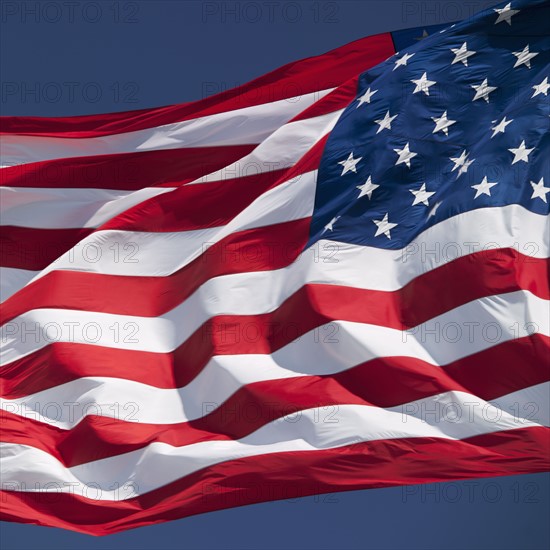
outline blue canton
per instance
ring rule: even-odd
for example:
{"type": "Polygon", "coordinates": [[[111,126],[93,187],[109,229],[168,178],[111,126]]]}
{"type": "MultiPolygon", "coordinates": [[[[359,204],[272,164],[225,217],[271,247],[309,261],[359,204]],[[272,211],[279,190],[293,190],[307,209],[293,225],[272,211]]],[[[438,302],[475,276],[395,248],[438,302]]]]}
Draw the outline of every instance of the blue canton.
{"type": "Polygon", "coordinates": [[[403,31],[394,35],[395,45],[411,44],[381,64],[360,76],[357,97],[345,110],[329,137],[320,163],[309,245],[324,239],[392,249],[402,248],[427,228],[457,214],[476,209],[518,204],[537,214],[548,215],[550,199],[550,1],[544,0],[505,3],[445,29],[429,29],[424,40],[414,40],[423,30],[403,31]]]}

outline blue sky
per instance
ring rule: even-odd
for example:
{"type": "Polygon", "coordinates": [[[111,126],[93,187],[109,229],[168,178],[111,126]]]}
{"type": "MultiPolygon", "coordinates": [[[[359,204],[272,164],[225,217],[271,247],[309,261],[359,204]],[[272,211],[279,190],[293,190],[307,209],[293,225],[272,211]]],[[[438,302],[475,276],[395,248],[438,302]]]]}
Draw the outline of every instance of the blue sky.
{"type": "MultiPolygon", "coordinates": [[[[14,2],[5,0],[1,9],[0,59],[2,80],[0,106],[2,115],[64,116],[136,109],[194,100],[245,82],[290,61],[321,53],[366,35],[458,20],[495,3],[484,1],[411,1],[393,0],[225,2],[183,0],[71,2],[14,2]]],[[[99,539],[50,528],[1,523],[0,530],[1,549],[130,548],[261,548],[484,549],[549,548],[550,475],[535,475],[344,493],[256,505],[198,516],[99,539]]]]}

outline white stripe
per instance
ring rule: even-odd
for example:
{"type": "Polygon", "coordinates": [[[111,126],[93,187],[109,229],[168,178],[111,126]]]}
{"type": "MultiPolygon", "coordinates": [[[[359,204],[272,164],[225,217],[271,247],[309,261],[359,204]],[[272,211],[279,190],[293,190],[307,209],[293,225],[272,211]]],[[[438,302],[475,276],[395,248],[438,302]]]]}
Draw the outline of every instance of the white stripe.
{"type": "Polygon", "coordinates": [[[549,384],[545,383],[501,397],[490,404],[473,395],[461,392],[449,392],[388,409],[356,405],[340,405],[331,421],[319,422],[319,418],[325,419],[327,412],[321,408],[302,411],[298,419],[284,417],[265,425],[250,435],[239,440],[205,441],[181,447],[155,442],[142,449],[68,468],[47,453],[31,446],[9,443],[0,444],[0,470],[3,490],[16,491],[62,491],[106,501],[123,500],[149,492],[206,467],[230,460],[288,451],[303,452],[336,448],[368,441],[417,437],[428,437],[457,440],[479,435],[513,429],[548,425],[549,384]],[[508,411],[531,411],[531,404],[535,404],[539,411],[536,416],[538,423],[508,411]],[[121,490],[126,485],[131,484],[131,490],[121,490]]]}
{"type": "Polygon", "coordinates": [[[268,103],[206,116],[184,121],[136,131],[91,138],[70,138],[35,136],[8,134],[3,136],[0,145],[0,164],[5,167],[21,164],[62,158],[83,157],[101,155],[194,147],[257,144],[261,142],[277,129],[333,90],[329,89],[268,103]]]}
{"type": "MultiPolygon", "coordinates": [[[[487,208],[465,212],[429,228],[403,249],[393,250],[322,240],[306,251],[290,266],[276,271],[244,273],[222,276],[207,282],[196,292],[203,296],[218,295],[221,302],[240,288],[241,297],[245,286],[253,296],[270,289],[270,294],[280,297],[279,304],[306,283],[324,283],[378,290],[393,291],[401,288],[413,279],[451,261],[456,258],[495,247],[513,248],[530,258],[547,258],[550,254],[550,217],[533,213],[519,205],[510,205],[503,207],[487,208]],[[452,246],[446,247],[449,233],[454,235],[452,246]]],[[[186,233],[170,233],[171,240],[162,238],[168,234],[112,232],[118,235],[109,240],[95,242],[87,249],[80,245],[65,255],[65,269],[93,271],[106,274],[124,274],[138,276],[163,276],[174,272],[181,263],[186,233]],[[151,256],[148,263],[143,248],[129,259],[139,259],[138,263],[125,264],[119,257],[119,263],[114,261],[113,248],[117,246],[129,254],[134,251],[138,235],[151,256]],[[101,256],[101,262],[93,263],[93,252],[101,256]]],[[[12,269],[0,281],[5,299],[24,286],[31,280],[37,279],[47,271],[38,272],[12,269]]],[[[60,267],[60,260],[48,266],[48,272],[60,267]]],[[[201,249],[205,250],[210,246],[201,242],[201,249]]],[[[246,217],[254,218],[254,214],[246,212],[246,217]]]]}
{"type": "Polygon", "coordinates": [[[203,183],[217,181],[223,181],[234,178],[249,176],[253,174],[291,167],[312,148],[314,144],[330,132],[335,125],[343,111],[342,110],[307,119],[291,122],[281,127],[255,148],[252,152],[233,163],[221,169],[197,179],[193,183],[203,183]]]}
{"type": "Polygon", "coordinates": [[[313,209],[317,171],[313,171],[302,175],[298,180],[290,180],[266,192],[224,226],[189,231],[156,233],[114,230],[97,231],[82,240],[75,246],[39,273],[35,280],[54,270],[70,270],[133,276],[148,272],[151,276],[164,276],[178,270],[202,254],[213,244],[234,232],[310,217],[313,209]],[[134,253],[129,259],[123,254],[119,255],[113,254],[114,248],[134,253]]]}
{"type": "MultiPolygon", "coordinates": [[[[66,228],[97,227],[123,211],[147,199],[170,191],[175,188],[146,188],[134,191],[129,191],[83,188],[54,188],[0,187],[0,224],[45,229],[58,228],[66,228]]],[[[219,181],[291,167],[321,138],[331,130],[342,111],[321,116],[289,123],[280,128],[259,145],[253,152],[221,170],[199,179],[196,183],[219,181]]]]}
{"type": "Polygon", "coordinates": [[[108,190],[104,189],[56,188],[24,188],[0,187],[0,225],[9,225],[22,227],[50,229],[65,228],[96,228],[118,214],[148,199],[175,190],[167,187],[148,188],[132,191],[108,190]]]}
{"type": "MultiPolygon", "coordinates": [[[[353,270],[354,287],[358,280],[375,279],[377,284],[369,283],[368,288],[392,290],[401,286],[396,284],[398,279],[408,282],[419,275],[473,251],[479,251],[488,246],[500,248],[518,246],[519,251],[533,257],[547,257],[550,249],[550,217],[532,213],[520,205],[510,205],[503,207],[487,208],[466,212],[445,220],[423,232],[409,245],[398,251],[321,240],[313,249],[302,254],[309,269],[325,279],[324,274],[330,272],[339,280],[348,276],[347,265],[353,270]],[[453,234],[453,247],[448,247],[440,243],[447,243],[449,234],[453,234]],[[364,270],[367,265],[376,266],[376,270],[364,270]]],[[[92,234],[41,272],[40,276],[55,269],[86,271],[116,275],[145,276],[164,276],[175,272],[206,250],[211,244],[236,231],[309,217],[312,213],[317,170],[302,175],[299,179],[286,182],[262,195],[225,226],[211,229],[168,233],[158,233],[123,231],[102,231],[92,234]],[[111,248],[116,244],[121,249],[133,242],[137,247],[137,263],[117,262],[111,248]],[[84,256],[84,250],[93,252],[101,249],[100,261],[91,261],[84,256]]],[[[289,267],[295,273],[303,268],[289,267]]]]}
{"type": "MultiPolygon", "coordinates": [[[[0,399],[0,409],[66,429],[72,428],[89,414],[123,419],[130,406],[133,412],[131,421],[144,423],[165,424],[184,422],[201,418],[218,407],[245,385],[263,381],[278,380],[311,375],[330,375],[338,373],[370,360],[383,357],[410,357],[442,366],[487,349],[497,344],[531,334],[534,330],[534,326],[526,326],[532,319],[517,319],[514,315],[520,313],[517,303],[510,308],[510,316],[502,329],[489,310],[499,301],[495,296],[489,301],[469,304],[440,316],[408,332],[372,325],[338,321],[319,327],[270,355],[225,355],[213,357],[197,377],[182,389],[162,389],[130,380],[101,377],[85,377],[18,399],[0,399]],[[470,315],[479,312],[482,316],[473,321],[470,315]],[[63,403],[73,403],[72,407],[52,406],[63,403]]],[[[549,303],[540,301],[528,312],[538,319],[542,313],[542,322],[536,332],[550,336],[549,321],[545,325],[544,310],[549,303]]]]}
{"type": "Polygon", "coordinates": [[[0,267],[0,301],[3,302],[9,298],[30,282],[39,272],[35,271],[4,267],[0,267]]]}
{"type": "MultiPolygon", "coordinates": [[[[275,354],[276,362],[291,370],[303,372],[307,365],[340,364],[340,370],[384,353],[393,355],[381,338],[388,336],[389,341],[396,342],[401,336],[405,355],[410,354],[435,364],[446,364],[462,354],[472,354],[502,342],[536,332],[550,335],[548,313],[549,303],[525,290],[481,298],[444,313],[413,329],[391,336],[391,330],[360,323],[340,322],[336,326],[340,326],[336,343],[332,342],[330,332],[313,331],[307,340],[304,336],[275,354]],[[324,341],[316,343],[313,339],[318,338],[321,333],[324,341]],[[418,340],[418,348],[408,340],[418,340]],[[443,338],[446,345],[440,345],[443,338]]],[[[0,358],[3,364],[17,360],[54,342],[72,342],[102,346],[111,348],[158,353],[168,353],[180,346],[211,315],[237,313],[244,314],[263,313],[265,309],[259,301],[254,304],[244,303],[236,296],[236,310],[220,311],[212,300],[204,299],[205,304],[210,303],[210,311],[194,311],[190,307],[179,309],[177,317],[170,314],[155,318],[128,316],[94,312],[60,309],[38,309],[27,312],[4,325],[0,332],[2,343],[0,358]]],[[[296,319],[291,328],[294,335],[300,319],[296,319]]]]}

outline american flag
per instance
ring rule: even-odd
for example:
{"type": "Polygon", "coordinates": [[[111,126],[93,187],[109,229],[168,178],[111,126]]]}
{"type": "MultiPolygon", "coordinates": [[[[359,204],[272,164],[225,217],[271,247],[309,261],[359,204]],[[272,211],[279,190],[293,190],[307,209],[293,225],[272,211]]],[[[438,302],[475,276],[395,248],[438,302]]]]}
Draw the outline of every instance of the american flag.
{"type": "Polygon", "coordinates": [[[326,492],[545,471],[549,469],[549,280],[548,276],[550,171],[550,1],[508,2],[455,25],[413,29],[368,37],[320,56],[293,63],[245,85],[194,103],[123,113],[54,119],[9,117],[2,119],[2,216],[1,519],[53,526],[99,535],[227,507],[326,492]]]}

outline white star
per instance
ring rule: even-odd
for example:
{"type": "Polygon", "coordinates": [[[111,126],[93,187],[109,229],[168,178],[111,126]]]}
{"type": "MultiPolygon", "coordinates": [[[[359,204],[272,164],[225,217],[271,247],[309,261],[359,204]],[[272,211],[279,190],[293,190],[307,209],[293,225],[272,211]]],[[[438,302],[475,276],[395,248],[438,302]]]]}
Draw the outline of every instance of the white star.
{"type": "Polygon", "coordinates": [[[471,186],[471,188],[476,190],[476,193],[473,199],[477,199],[480,195],[484,194],[488,196],[492,196],[491,195],[490,189],[496,185],[497,185],[497,182],[488,182],[486,175],[481,183],[471,186]]]}
{"type": "Polygon", "coordinates": [[[383,119],[375,120],[375,123],[380,125],[378,126],[380,126],[376,133],[378,134],[380,132],[384,129],[391,129],[391,124],[394,119],[398,116],[397,114],[392,116],[390,116],[390,110],[389,112],[388,110],[383,119]]]}
{"type": "Polygon", "coordinates": [[[420,79],[413,79],[411,80],[416,86],[413,92],[415,94],[420,91],[424,92],[425,94],[429,96],[429,88],[437,83],[433,81],[427,79],[427,74],[425,71],[420,79]]]}
{"type": "Polygon", "coordinates": [[[442,130],[447,137],[448,134],[448,130],[450,126],[456,123],[456,121],[447,118],[447,110],[439,117],[432,117],[432,119],[436,124],[434,129],[432,133],[436,133],[442,130]]]}
{"type": "Polygon", "coordinates": [[[341,216],[337,216],[333,218],[332,218],[330,222],[324,227],[323,233],[327,231],[328,230],[333,231],[333,224],[337,222],[340,217],[341,216]]]}
{"type": "Polygon", "coordinates": [[[389,239],[391,239],[390,230],[397,226],[399,224],[388,222],[388,214],[387,212],[382,220],[371,220],[376,224],[377,228],[375,235],[375,237],[379,236],[379,235],[383,234],[389,239]]]}
{"type": "Polygon", "coordinates": [[[546,194],[550,193],[550,187],[544,187],[544,179],[545,178],[541,177],[538,183],[531,181],[530,183],[533,189],[533,193],[530,199],[538,198],[542,199],[546,204],[547,202],[546,194]]]}
{"type": "Polygon", "coordinates": [[[534,97],[540,94],[545,94],[543,95],[547,96],[550,85],[548,82],[548,77],[544,77],[546,78],[538,85],[532,86],[535,91],[532,96],[533,97],[534,97]]]}
{"type": "Polygon", "coordinates": [[[494,11],[499,14],[497,20],[495,21],[495,25],[505,20],[511,26],[511,17],[519,12],[521,10],[515,10],[511,9],[511,2],[504,7],[500,9],[494,7],[494,11]]]}
{"type": "Polygon", "coordinates": [[[428,215],[428,218],[435,216],[438,209],[442,203],[442,201],[440,201],[436,203],[430,211],[428,215]]]}
{"type": "Polygon", "coordinates": [[[525,142],[524,139],[518,148],[513,148],[507,149],[514,154],[514,158],[512,162],[512,165],[519,161],[523,161],[527,163],[529,162],[528,156],[534,148],[529,149],[525,147],[525,142]]]}
{"type": "MultiPolygon", "coordinates": [[[[506,116],[495,126],[491,127],[491,130],[493,130],[493,135],[492,133],[491,139],[498,133],[504,133],[506,129],[507,125],[509,125],[512,121],[513,123],[513,119],[509,120],[506,120],[506,116]]],[[[495,122],[497,121],[492,121],[495,122]]]]}
{"type": "Polygon", "coordinates": [[[378,184],[374,184],[371,179],[371,178],[370,174],[367,180],[364,184],[360,186],[356,186],[356,188],[360,190],[360,195],[359,193],[358,199],[366,195],[370,200],[372,196],[372,192],[380,186],[378,184]]]}
{"type": "Polygon", "coordinates": [[[426,206],[429,206],[428,198],[435,194],[435,192],[427,192],[425,182],[422,186],[419,190],[415,190],[409,189],[409,191],[415,196],[412,206],[422,203],[426,206]]]}
{"type": "Polygon", "coordinates": [[[372,96],[379,90],[373,90],[372,92],[370,86],[367,90],[361,97],[357,98],[358,103],[357,108],[364,104],[365,103],[370,103],[372,96]]]}
{"type": "Polygon", "coordinates": [[[457,24],[452,24],[450,27],[446,28],[443,29],[438,32],[441,33],[445,33],[446,31],[451,29],[455,27],[456,25],[457,24]]]}
{"type": "Polygon", "coordinates": [[[455,164],[451,171],[454,172],[458,167],[457,179],[463,173],[467,173],[469,166],[473,163],[475,159],[469,160],[468,157],[469,153],[464,150],[459,157],[450,158],[451,161],[455,163],[455,164]]]}
{"type": "Polygon", "coordinates": [[[414,52],[413,54],[408,54],[406,53],[400,58],[395,61],[395,65],[393,69],[391,70],[395,71],[398,67],[402,66],[406,66],[409,59],[410,59],[414,56],[414,52]]]}
{"type": "Polygon", "coordinates": [[[514,68],[518,67],[524,64],[530,69],[531,67],[531,59],[538,55],[538,52],[529,52],[529,45],[526,45],[522,51],[512,52],[517,59],[514,65],[514,68]]]}
{"type": "Polygon", "coordinates": [[[476,93],[472,101],[475,101],[479,99],[484,99],[488,104],[489,100],[489,94],[498,88],[487,85],[489,79],[485,78],[481,85],[471,85],[471,87],[475,89],[476,93]]]}
{"type": "Polygon", "coordinates": [[[460,48],[451,48],[451,50],[455,55],[455,57],[451,64],[451,65],[461,61],[465,66],[468,66],[468,58],[478,52],[472,50],[470,51],[467,50],[467,44],[465,41],[460,48]]]}
{"type": "Polygon", "coordinates": [[[420,37],[416,37],[415,40],[419,41],[423,40],[429,36],[428,32],[424,28],[422,35],[420,37]]]}
{"type": "Polygon", "coordinates": [[[393,149],[399,156],[398,160],[396,161],[395,165],[405,163],[409,169],[411,165],[410,162],[413,157],[417,156],[417,153],[411,152],[409,148],[409,143],[407,143],[403,149],[393,149]]]}
{"type": "Polygon", "coordinates": [[[353,152],[351,152],[348,157],[345,161],[340,161],[337,163],[343,166],[343,170],[342,171],[341,176],[345,175],[347,172],[351,171],[355,173],[357,173],[356,166],[358,162],[363,158],[361,157],[360,157],[356,159],[353,157],[353,152]]]}

